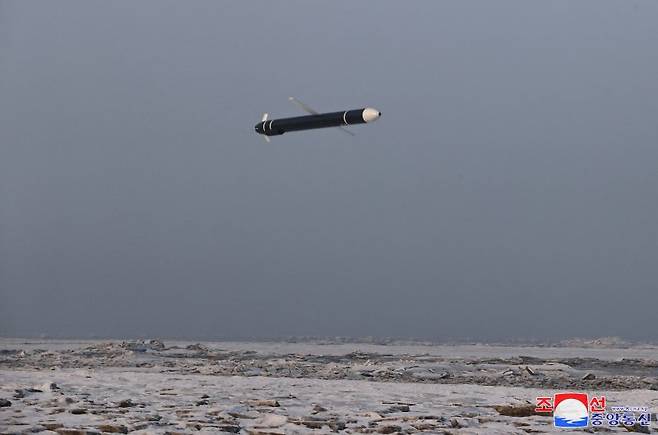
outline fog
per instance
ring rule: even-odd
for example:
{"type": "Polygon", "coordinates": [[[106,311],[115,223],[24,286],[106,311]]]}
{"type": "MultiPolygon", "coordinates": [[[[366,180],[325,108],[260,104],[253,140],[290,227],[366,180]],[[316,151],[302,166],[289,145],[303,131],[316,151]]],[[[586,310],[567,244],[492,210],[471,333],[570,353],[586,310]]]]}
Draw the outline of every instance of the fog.
{"type": "Polygon", "coordinates": [[[364,336],[456,340],[550,339],[606,336],[655,341],[658,298],[658,3],[649,1],[347,2],[264,1],[124,2],[77,1],[0,3],[0,336],[159,337],[258,339],[292,336],[364,336]],[[284,134],[267,143],[252,130],[264,111],[274,118],[302,114],[286,100],[292,94],[321,112],[373,106],[383,113],[375,124],[353,127],[354,138],[333,129],[284,134]]]}

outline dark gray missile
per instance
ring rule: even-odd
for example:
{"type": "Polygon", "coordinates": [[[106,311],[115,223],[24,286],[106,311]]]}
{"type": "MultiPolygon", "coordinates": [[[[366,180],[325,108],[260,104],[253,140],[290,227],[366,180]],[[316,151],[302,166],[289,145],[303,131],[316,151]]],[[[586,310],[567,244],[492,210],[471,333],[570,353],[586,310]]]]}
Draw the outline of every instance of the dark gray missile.
{"type": "Polygon", "coordinates": [[[263,119],[254,127],[256,132],[262,135],[269,136],[281,135],[287,132],[333,127],[342,127],[357,124],[369,123],[378,119],[382,114],[376,109],[368,107],[361,109],[327,113],[318,113],[298,102],[291,97],[291,101],[294,101],[313,114],[305,116],[267,120],[267,114],[264,114],[263,119]]]}

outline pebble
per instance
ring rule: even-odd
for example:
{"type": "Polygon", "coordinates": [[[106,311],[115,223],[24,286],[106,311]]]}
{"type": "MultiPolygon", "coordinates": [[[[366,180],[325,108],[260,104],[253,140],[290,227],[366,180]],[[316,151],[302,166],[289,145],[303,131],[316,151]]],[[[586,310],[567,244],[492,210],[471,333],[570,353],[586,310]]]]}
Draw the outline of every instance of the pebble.
{"type": "Polygon", "coordinates": [[[501,415],[515,417],[526,417],[534,415],[544,415],[542,414],[538,414],[535,410],[535,405],[523,405],[507,405],[495,406],[494,409],[501,415]]]}
{"type": "Polygon", "coordinates": [[[248,400],[246,403],[251,406],[256,407],[280,407],[280,403],[276,400],[268,399],[258,399],[256,400],[248,400]]]}
{"type": "Polygon", "coordinates": [[[61,428],[53,430],[60,435],[100,435],[100,432],[95,430],[87,429],[64,428],[61,428]]]}
{"type": "Polygon", "coordinates": [[[87,409],[83,408],[75,408],[70,410],[70,413],[76,415],[86,414],[87,413],[87,409]]]}
{"type": "Polygon", "coordinates": [[[96,427],[96,428],[102,432],[109,433],[116,433],[127,434],[128,432],[128,428],[123,425],[103,424],[96,427]]]}
{"type": "Polygon", "coordinates": [[[394,433],[401,432],[402,428],[400,426],[394,425],[386,425],[388,426],[383,426],[378,428],[378,432],[384,434],[390,434],[394,433]]]}
{"type": "Polygon", "coordinates": [[[268,428],[279,427],[287,423],[288,420],[286,416],[275,414],[266,414],[261,417],[255,420],[253,426],[257,428],[268,428]]]}
{"type": "Polygon", "coordinates": [[[312,414],[318,414],[316,413],[326,412],[327,410],[327,409],[317,404],[315,404],[312,411],[312,414]]]}
{"type": "Polygon", "coordinates": [[[52,382],[47,382],[40,387],[41,390],[46,391],[55,391],[60,389],[56,383],[52,382]]]}
{"type": "Polygon", "coordinates": [[[411,410],[410,409],[409,405],[403,404],[398,404],[392,406],[381,412],[383,414],[399,412],[408,412],[411,410]]]}
{"type": "Polygon", "coordinates": [[[137,406],[136,405],[131,399],[126,399],[124,400],[120,400],[122,401],[118,402],[118,407],[124,408],[137,406]]]}
{"type": "Polygon", "coordinates": [[[199,352],[208,352],[209,350],[207,347],[199,343],[194,343],[196,344],[191,344],[186,347],[187,350],[191,350],[199,352]]]}

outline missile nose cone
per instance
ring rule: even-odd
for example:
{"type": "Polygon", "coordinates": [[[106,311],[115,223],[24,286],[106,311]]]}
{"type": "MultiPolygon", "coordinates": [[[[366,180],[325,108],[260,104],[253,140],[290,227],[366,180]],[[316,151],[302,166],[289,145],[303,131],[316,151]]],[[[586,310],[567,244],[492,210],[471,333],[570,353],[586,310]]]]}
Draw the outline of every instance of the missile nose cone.
{"type": "Polygon", "coordinates": [[[379,118],[381,116],[381,112],[380,112],[376,109],[369,107],[368,107],[363,110],[362,115],[363,120],[367,123],[372,122],[379,118]]]}

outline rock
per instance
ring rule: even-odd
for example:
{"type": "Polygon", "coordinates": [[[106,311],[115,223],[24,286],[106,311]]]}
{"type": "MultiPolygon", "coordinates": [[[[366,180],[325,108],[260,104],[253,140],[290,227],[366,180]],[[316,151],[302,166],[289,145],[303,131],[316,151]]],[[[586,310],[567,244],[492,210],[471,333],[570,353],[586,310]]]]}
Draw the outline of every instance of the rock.
{"type": "Polygon", "coordinates": [[[41,390],[46,391],[55,391],[60,389],[60,387],[58,387],[56,383],[52,382],[49,382],[41,386],[41,390]]]}
{"type": "Polygon", "coordinates": [[[257,399],[255,400],[248,400],[246,403],[251,406],[256,407],[280,407],[280,405],[278,401],[270,399],[257,399]]]}
{"type": "MultiPolygon", "coordinates": [[[[159,340],[153,339],[146,341],[142,340],[132,341],[125,341],[120,344],[119,347],[128,350],[135,352],[145,352],[149,350],[154,351],[160,351],[165,349],[164,343],[159,340]]],[[[115,345],[111,344],[107,347],[114,347],[115,345]]]]}
{"type": "Polygon", "coordinates": [[[63,428],[60,428],[53,430],[60,435],[100,435],[100,432],[94,430],[86,429],[63,428]]]}
{"type": "Polygon", "coordinates": [[[258,411],[252,410],[248,407],[244,405],[238,405],[225,410],[225,413],[231,417],[241,419],[254,419],[258,417],[258,411]]]}
{"type": "Polygon", "coordinates": [[[150,339],[147,344],[149,348],[153,350],[160,351],[165,349],[165,346],[163,342],[159,340],[155,339],[150,339]]]}
{"type": "Polygon", "coordinates": [[[371,411],[369,412],[365,412],[357,414],[359,416],[365,417],[372,420],[378,420],[383,418],[383,415],[377,412],[373,412],[371,411]]]}
{"type": "Polygon", "coordinates": [[[24,429],[19,433],[24,434],[37,433],[41,433],[47,430],[46,428],[42,426],[37,424],[33,425],[29,424],[25,424],[24,429]]]}
{"type": "Polygon", "coordinates": [[[188,418],[193,411],[189,409],[177,409],[175,412],[176,416],[182,419],[188,418]]]}
{"type": "Polygon", "coordinates": [[[127,342],[125,341],[121,343],[120,347],[135,352],[146,352],[148,349],[146,345],[147,344],[142,341],[129,341],[127,342]]]}
{"type": "Polygon", "coordinates": [[[346,423],[335,418],[321,418],[309,416],[301,419],[289,420],[291,422],[295,424],[306,426],[310,429],[320,429],[324,426],[328,426],[333,432],[338,432],[344,430],[346,427],[346,423]]]}
{"type": "Polygon", "coordinates": [[[2,398],[0,398],[0,407],[10,407],[12,404],[12,402],[6,399],[2,398]]]}
{"type": "Polygon", "coordinates": [[[465,427],[465,425],[463,425],[461,421],[456,418],[452,418],[449,423],[450,427],[455,429],[459,429],[465,427]]]}
{"type": "Polygon", "coordinates": [[[435,429],[437,428],[437,425],[435,424],[424,422],[418,422],[420,423],[415,423],[411,424],[412,427],[419,431],[424,432],[435,433],[435,429]]]}
{"type": "Polygon", "coordinates": [[[248,429],[246,430],[249,435],[285,435],[285,432],[281,430],[269,429],[261,429],[255,428],[257,429],[248,429]]]}
{"type": "Polygon", "coordinates": [[[241,427],[238,425],[220,425],[219,424],[218,429],[224,432],[233,433],[238,433],[241,431],[241,427]]]}
{"type": "Polygon", "coordinates": [[[539,413],[535,411],[535,406],[533,405],[519,404],[521,405],[506,405],[494,406],[494,409],[501,415],[515,417],[526,417],[534,415],[541,415],[546,416],[546,413],[539,413]]]}
{"type": "Polygon", "coordinates": [[[130,432],[136,431],[140,431],[146,429],[150,426],[150,424],[146,422],[140,422],[132,425],[128,430],[130,432]]]}
{"type": "Polygon", "coordinates": [[[320,420],[298,420],[293,423],[303,425],[311,429],[321,429],[324,425],[328,425],[329,423],[328,421],[320,420]]]}
{"type": "Polygon", "coordinates": [[[259,368],[249,368],[242,373],[242,376],[249,377],[260,376],[263,374],[263,370],[259,368]]]}
{"type": "Polygon", "coordinates": [[[186,347],[187,350],[191,350],[201,352],[208,352],[209,350],[207,347],[199,343],[195,343],[187,346],[186,347]]]}
{"type": "Polygon", "coordinates": [[[442,371],[437,373],[434,369],[421,366],[410,366],[402,371],[398,371],[398,374],[403,373],[406,375],[409,375],[415,379],[423,381],[430,380],[439,380],[446,379],[451,377],[450,373],[446,371],[442,371]]]}
{"type": "Polygon", "coordinates": [[[209,401],[207,399],[203,399],[196,402],[195,405],[198,406],[209,405],[209,401]]]}
{"type": "Polygon", "coordinates": [[[127,434],[128,432],[128,428],[123,425],[103,424],[95,427],[102,432],[109,433],[116,433],[127,434]]]}
{"type": "Polygon", "coordinates": [[[33,388],[26,388],[24,389],[15,389],[15,392],[14,397],[18,399],[26,397],[28,394],[33,393],[41,393],[44,391],[39,389],[33,388]]]}
{"type": "Polygon", "coordinates": [[[254,421],[254,428],[270,428],[279,427],[287,423],[288,420],[286,416],[275,414],[266,414],[254,421]]]}
{"type": "Polygon", "coordinates": [[[632,426],[624,426],[625,429],[629,432],[645,433],[647,434],[651,433],[649,427],[643,426],[642,426],[638,423],[636,423],[632,426]]]}
{"type": "Polygon", "coordinates": [[[335,420],[329,422],[329,427],[333,430],[331,431],[338,432],[344,430],[346,427],[346,423],[342,421],[335,420]]]}
{"type": "Polygon", "coordinates": [[[118,402],[117,406],[122,408],[133,407],[137,405],[130,399],[126,399],[124,400],[120,400],[122,401],[118,402]]]}
{"type": "Polygon", "coordinates": [[[386,425],[388,426],[383,426],[379,428],[378,429],[378,433],[386,434],[390,434],[399,432],[402,430],[400,426],[394,425],[386,425]]]}
{"type": "Polygon", "coordinates": [[[75,408],[68,411],[72,414],[77,415],[85,414],[87,413],[87,409],[83,408],[75,408]]]}
{"type": "Polygon", "coordinates": [[[410,407],[408,405],[404,404],[398,404],[391,406],[385,410],[380,412],[383,414],[386,414],[398,412],[408,412],[410,411],[410,407]]]}
{"type": "Polygon", "coordinates": [[[55,430],[63,427],[63,424],[61,423],[49,422],[39,424],[48,430],[53,431],[55,430]]]}
{"type": "Polygon", "coordinates": [[[592,373],[589,373],[589,372],[583,376],[582,379],[583,380],[593,380],[597,377],[592,373]]]}
{"type": "Polygon", "coordinates": [[[326,412],[327,410],[327,409],[317,404],[315,404],[312,411],[312,414],[316,414],[322,412],[326,412]]]}
{"type": "Polygon", "coordinates": [[[210,398],[210,396],[206,394],[203,394],[201,397],[201,399],[206,399],[210,398]]]}

